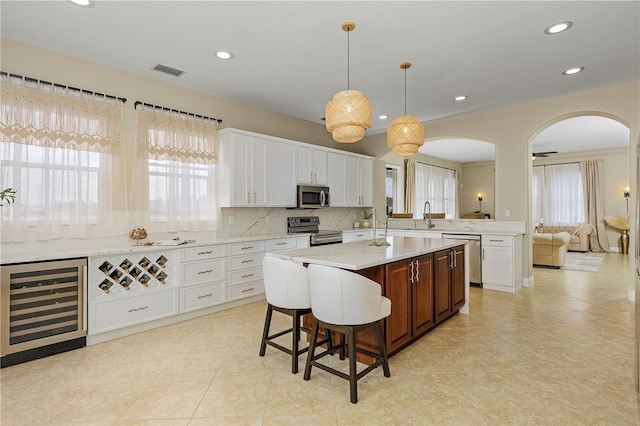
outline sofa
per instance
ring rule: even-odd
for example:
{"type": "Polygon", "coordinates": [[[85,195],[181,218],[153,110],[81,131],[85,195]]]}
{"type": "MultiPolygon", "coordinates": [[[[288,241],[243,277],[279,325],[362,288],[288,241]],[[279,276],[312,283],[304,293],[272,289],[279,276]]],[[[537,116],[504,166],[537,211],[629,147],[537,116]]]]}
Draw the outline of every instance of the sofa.
{"type": "Polygon", "coordinates": [[[554,234],[562,232],[566,232],[570,234],[571,238],[567,250],[570,251],[577,251],[584,252],[589,251],[589,236],[593,231],[593,227],[587,224],[586,225],[568,226],[543,226],[543,232],[546,233],[554,234]]]}
{"type": "Polygon", "coordinates": [[[557,233],[534,233],[532,240],[533,266],[543,266],[559,268],[564,264],[569,243],[571,239],[571,235],[567,232],[561,232],[557,233]]]}

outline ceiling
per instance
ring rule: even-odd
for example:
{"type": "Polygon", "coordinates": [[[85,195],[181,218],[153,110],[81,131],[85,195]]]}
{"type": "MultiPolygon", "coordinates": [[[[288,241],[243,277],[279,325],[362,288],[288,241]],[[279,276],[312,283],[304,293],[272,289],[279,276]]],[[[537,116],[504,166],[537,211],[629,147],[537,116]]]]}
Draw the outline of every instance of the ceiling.
{"type": "MultiPolygon", "coordinates": [[[[406,113],[415,115],[423,122],[508,106],[638,80],[640,76],[640,2],[634,1],[439,1],[254,1],[95,1],[92,8],[79,7],[68,1],[0,1],[1,36],[201,91],[321,124],[325,105],[336,92],[347,88],[347,34],[341,28],[342,21],[353,20],[357,28],[349,34],[349,88],[363,91],[373,104],[373,126],[366,134],[384,133],[393,118],[405,113],[405,72],[400,69],[400,62],[409,61],[414,65],[406,72],[406,113]],[[562,20],[574,21],[571,30],[555,35],[544,35],[545,27],[562,20]],[[187,71],[180,77],[172,77],[150,69],[158,63],[187,71]],[[225,62],[214,57],[216,49],[229,49],[236,57],[225,62]],[[584,72],[571,76],[561,75],[565,69],[585,66],[584,72]],[[452,98],[462,94],[470,96],[465,102],[455,102],[452,98]],[[376,118],[383,113],[390,117],[386,121],[376,118]]],[[[223,110],[217,116],[225,120],[223,110]]]]}

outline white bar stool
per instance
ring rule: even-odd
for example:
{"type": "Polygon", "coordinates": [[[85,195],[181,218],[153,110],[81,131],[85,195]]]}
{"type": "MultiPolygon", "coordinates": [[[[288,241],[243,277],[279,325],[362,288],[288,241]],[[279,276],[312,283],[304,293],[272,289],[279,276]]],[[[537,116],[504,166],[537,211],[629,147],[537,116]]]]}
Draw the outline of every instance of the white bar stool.
{"type": "MultiPolygon", "coordinates": [[[[263,259],[264,288],[268,305],[259,355],[264,357],[267,345],[272,346],[292,356],[292,373],[296,374],[298,370],[298,356],[308,351],[308,347],[299,350],[300,330],[311,333],[311,330],[301,327],[300,322],[301,317],[311,313],[311,308],[309,292],[309,278],[307,268],[293,262],[269,256],[263,259]],[[293,323],[291,328],[269,335],[269,332],[272,316],[274,310],[293,317],[293,323]],[[271,340],[289,333],[293,333],[291,350],[271,340]]],[[[330,343],[330,340],[324,340],[319,343],[330,343]]]]}
{"type": "Polygon", "coordinates": [[[391,314],[391,302],[388,298],[381,296],[381,288],[379,284],[363,276],[342,269],[319,265],[310,264],[308,268],[309,272],[311,309],[314,317],[310,347],[303,379],[309,381],[312,365],[350,381],[350,401],[357,404],[357,381],[382,364],[385,378],[390,376],[386,347],[382,334],[381,321],[391,314]],[[345,345],[348,350],[349,362],[349,375],[317,362],[319,359],[340,349],[340,359],[344,359],[345,345]],[[315,356],[316,343],[319,327],[324,327],[328,335],[330,330],[341,332],[341,343],[333,347],[330,341],[326,350],[315,356]],[[374,326],[379,348],[380,354],[356,347],[357,333],[374,326]],[[356,352],[374,357],[376,361],[358,374],[356,367],[356,352]]]}

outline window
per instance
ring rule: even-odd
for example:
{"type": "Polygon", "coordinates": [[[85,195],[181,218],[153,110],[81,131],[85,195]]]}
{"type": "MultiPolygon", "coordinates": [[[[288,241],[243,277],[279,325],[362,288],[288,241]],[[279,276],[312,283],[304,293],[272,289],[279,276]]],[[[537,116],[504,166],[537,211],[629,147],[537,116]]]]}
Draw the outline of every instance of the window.
{"type": "Polygon", "coordinates": [[[402,172],[399,166],[387,164],[386,169],[386,212],[387,216],[391,216],[394,212],[398,213],[403,211],[403,207],[404,203],[403,198],[403,187],[402,172]]]}
{"type": "Polygon", "coordinates": [[[136,197],[139,201],[137,210],[146,212],[146,217],[137,220],[146,224],[151,231],[189,231],[212,230],[217,228],[220,212],[216,197],[218,167],[217,138],[217,121],[188,114],[140,105],[138,109],[138,152],[140,166],[138,171],[140,186],[148,188],[148,193],[139,190],[136,197]]]}
{"type": "Polygon", "coordinates": [[[126,230],[114,216],[117,203],[112,197],[114,187],[124,189],[124,178],[114,174],[114,165],[120,145],[120,131],[122,119],[122,102],[99,95],[2,74],[2,101],[0,105],[0,187],[17,190],[15,203],[1,209],[2,242],[45,240],[64,237],[80,237],[116,235],[126,230]]]}
{"type": "Polygon", "coordinates": [[[582,175],[579,163],[538,166],[533,166],[532,192],[533,196],[532,203],[532,216],[535,223],[540,223],[541,217],[546,225],[565,226],[585,223],[585,208],[582,175]]]}
{"type": "Polygon", "coordinates": [[[431,212],[438,213],[452,214],[455,217],[456,212],[457,182],[455,170],[419,163],[416,163],[416,171],[414,217],[422,218],[424,206],[428,200],[431,207],[431,212]]]}

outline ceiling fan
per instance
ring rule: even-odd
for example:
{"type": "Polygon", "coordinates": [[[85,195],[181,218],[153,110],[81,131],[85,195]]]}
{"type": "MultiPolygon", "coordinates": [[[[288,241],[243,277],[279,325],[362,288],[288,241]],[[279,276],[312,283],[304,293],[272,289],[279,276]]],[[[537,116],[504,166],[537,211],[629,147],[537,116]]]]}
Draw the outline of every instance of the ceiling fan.
{"type": "Polygon", "coordinates": [[[544,152],[535,152],[531,155],[533,159],[538,158],[542,158],[547,157],[552,154],[556,154],[559,152],[555,151],[548,151],[544,152]]]}

